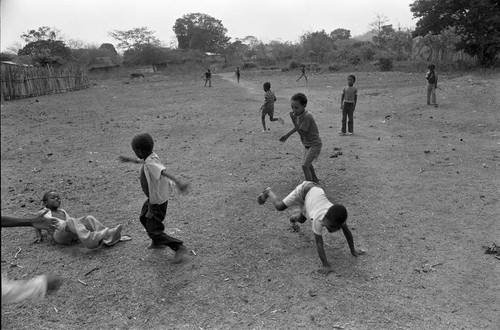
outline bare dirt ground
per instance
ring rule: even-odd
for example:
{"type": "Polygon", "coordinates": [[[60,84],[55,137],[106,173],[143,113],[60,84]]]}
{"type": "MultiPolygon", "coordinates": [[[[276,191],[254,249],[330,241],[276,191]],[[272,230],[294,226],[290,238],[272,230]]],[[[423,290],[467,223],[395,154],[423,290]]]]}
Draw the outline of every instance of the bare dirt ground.
{"type": "Polygon", "coordinates": [[[238,85],[232,73],[215,75],[212,88],[203,88],[202,75],[149,77],[124,84],[124,80],[100,81],[87,90],[8,102],[1,108],[1,174],[2,214],[28,216],[41,209],[41,197],[46,190],[58,190],[63,196],[62,207],[74,216],[93,215],[107,225],[124,224],[124,233],[134,238],[110,248],[88,250],[81,245],[61,246],[48,239],[40,244],[32,244],[35,232],[26,228],[2,229],[2,273],[13,279],[29,279],[42,273],[57,272],[66,279],[59,291],[38,302],[26,302],[2,306],[1,329],[497,329],[499,323],[500,261],[493,255],[485,254],[484,245],[499,243],[500,85],[499,74],[441,75],[438,92],[439,108],[425,106],[424,74],[366,72],[356,73],[360,99],[355,114],[355,136],[339,136],[341,117],[339,103],[347,73],[309,75],[309,83],[295,81],[298,72],[244,72],[238,85]],[[320,264],[309,223],[298,234],[290,231],[288,218],[295,210],[276,212],[270,204],[256,205],[256,194],[270,185],[282,198],[304,179],[300,166],[303,151],[298,134],[281,144],[278,137],[291,129],[289,99],[294,92],[303,92],[309,97],[308,109],[315,115],[323,142],[322,154],[316,164],[318,176],[331,201],[346,205],[356,246],[367,251],[366,256],[352,257],[342,233],[326,234],[327,256],[336,271],[325,277],[317,274],[320,264]],[[155,150],[172,173],[191,183],[190,193],[172,197],[165,222],[168,232],[184,241],[191,254],[180,265],[172,265],[173,251],[146,251],[149,240],[137,217],[144,199],[139,183],[137,166],[117,162],[118,155],[134,156],[130,146],[132,136],[147,131],[155,138],[155,150]],[[277,96],[276,111],[285,118],[285,126],[273,122],[268,133],[262,133],[258,109],[263,102],[262,82],[270,81],[277,96]],[[343,155],[330,159],[335,147],[342,147],[343,155]]]}

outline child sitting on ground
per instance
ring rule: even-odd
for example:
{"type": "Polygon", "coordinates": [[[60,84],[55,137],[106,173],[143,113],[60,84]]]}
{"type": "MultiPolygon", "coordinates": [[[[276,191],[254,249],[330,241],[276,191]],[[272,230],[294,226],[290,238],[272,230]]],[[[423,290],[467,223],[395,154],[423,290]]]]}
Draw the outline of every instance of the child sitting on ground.
{"type": "Polygon", "coordinates": [[[333,271],[326,257],[322,233],[325,227],[328,232],[332,233],[341,229],[346,237],[351,253],[354,257],[366,253],[362,250],[355,250],[353,238],[352,234],[346,223],[347,217],[347,211],[345,207],[338,204],[334,205],[328,199],[323,189],[317,184],[313,182],[305,181],[299,185],[286,197],[282,201],[268,186],[258,197],[258,203],[262,205],[269,197],[276,210],[283,211],[289,207],[294,206],[299,206],[301,212],[289,218],[293,231],[299,231],[300,227],[296,222],[303,223],[308,219],[311,221],[312,229],[314,233],[318,253],[324,267],[318,271],[322,274],[326,275],[333,271]]]}
{"type": "MultiPolygon", "coordinates": [[[[45,208],[37,213],[41,214],[45,217],[58,219],[58,223],[56,229],[49,229],[48,233],[52,235],[54,241],[60,244],[68,244],[80,240],[88,249],[94,249],[98,247],[102,244],[109,246],[116,244],[121,238],[122,225],[118,225],[111,229],[105,226],[92,216],[87,216],[79,218],[72,218],[65,210],[60,208],[61,203],[59,194],[53,191],[49,191],[43,195],[42,201],[45,208]]],[[[42,241],[41,229],[35,229],[38,243],[42,241]]]]}

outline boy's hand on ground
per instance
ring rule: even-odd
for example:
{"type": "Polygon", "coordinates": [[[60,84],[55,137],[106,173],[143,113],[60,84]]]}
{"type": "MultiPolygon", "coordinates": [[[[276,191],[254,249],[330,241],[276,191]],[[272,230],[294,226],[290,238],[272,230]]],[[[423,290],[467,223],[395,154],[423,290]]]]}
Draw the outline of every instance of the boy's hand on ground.
{"type": "Polygon", "coordinates": [[[284,142],[286,141],[288,137],[285,135],[284,135],[280,137],[279,140],[279,141],[284,142]]]}
{"type": "Polygon", "coordinates": [[[60,276],[52,274],[48,274],[47,277],[47,291],[49,292],[58,290],[62,283],[62,279],[60,276]]]}
{"type": "Polygon", "coordinates": [[[180,192],[185,193],[189,192],[188,191],[189,185],[189,183],[178,183],[177,186],[180,192]]]}
{"type": "Polygon", "coordinates": [[[317,271],[320,273],[320,274],[325,276],[334,271],[333,270],[330,266],[323,266],[322,268],[317,271]]]}

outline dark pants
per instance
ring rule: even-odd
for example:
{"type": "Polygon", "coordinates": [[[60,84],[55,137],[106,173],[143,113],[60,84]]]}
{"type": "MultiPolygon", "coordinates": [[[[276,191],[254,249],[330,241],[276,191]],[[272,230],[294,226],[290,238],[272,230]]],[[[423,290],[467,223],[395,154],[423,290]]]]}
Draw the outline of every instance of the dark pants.
{"type": "Polygon", "coordinates": [[[342,127],[341,131],[342,133],[346,133],[346,121],[347,123],[347,124],[348,132],[353,133],[353,119],[354,107],[354,103],[344,103],[344,106],[342,112],[342,127]],[[347,121],[347,117],[348,119],[348,123],[347,121]]]}
{"type": "Polygon", "coordinates": [[[176,251],[183,243],[182,241],[167,235],[164,231],[165,228],[163,222],[165,218],[168,204],[168,201],[162,204],[150,204],[148,198],[143,205],[140,216],[140,221],[146,230],[149,236],[152,240],[154,245],[165,245],[176,251]],[[148,206],[150,209],[152,214],[152,218],[145,218],[148,211],[148,206]]]}

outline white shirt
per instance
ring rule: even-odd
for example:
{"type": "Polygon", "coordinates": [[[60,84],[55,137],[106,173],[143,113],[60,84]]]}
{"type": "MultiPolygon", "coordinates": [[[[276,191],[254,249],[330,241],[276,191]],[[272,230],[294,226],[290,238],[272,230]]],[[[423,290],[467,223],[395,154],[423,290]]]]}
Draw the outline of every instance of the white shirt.
{"type": "Polygon", "coordinates": [[[323,219],[328,210],[333,204],[327,198],[323,189],[319,187],[311,187],[306,195],[304,193],[304,188],[308,181],[304,181],[299,185],[288,196],[283,199],[283,203],[288,207],[295,206],[299,206],[303,215],[308,219],[311,220],[312,228],[313,232],[318,235],[322,235],[324,225],[323,224],[323,219]]]}
{"type": "Polygon", "coordinates": [[[158,156],[154,152],[151,155],[147,157],[143,166],[144,173],[148,184],[149,194],[149,200],[151,204],[163,204],[168,200],[172,193],[172,186],[173,182],[169,179],[160,173],[166,168],[160,161],[158,156]]]}

